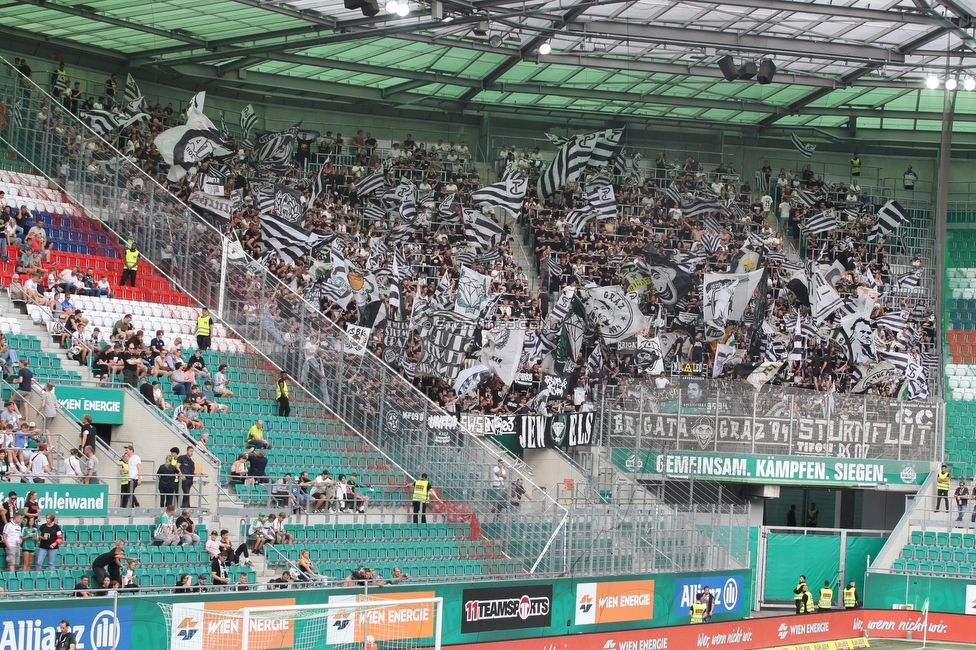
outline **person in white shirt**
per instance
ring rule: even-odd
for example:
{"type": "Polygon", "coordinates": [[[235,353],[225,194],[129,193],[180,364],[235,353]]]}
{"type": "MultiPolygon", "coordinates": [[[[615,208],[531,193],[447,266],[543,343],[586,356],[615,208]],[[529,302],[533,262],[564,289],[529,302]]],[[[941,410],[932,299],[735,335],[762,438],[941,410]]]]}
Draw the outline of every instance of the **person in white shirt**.
{"type": "Polygon", "coordinates": [[[35,483],[46,483],[50,473],[50,464],[46,456],[42,453],[35,453],[31,459],[29,465],[31,474],[35,483]]]}
{"type": "Polygon", "coordinates": [[[83,475],[81,463],[79,457],[79,453],[77,449],[72,449],[69,455],[64,458],[64,474],[70,477],[74,477],[80,481],[83,475]]]}
{"type": "MultiPolygon", "coordinates": [[[[336,483],[336,501],[339,507],[337,511],[341,513],[346,512],[346,501],[348,497],[348,486],[346,482],[346,477],[344,474],[340,474],[336,483]]],[[[335,512],[335,507],[330,511],[335,512]]]]}
{"type": "Polygon", "coordinates": [[[493,487],[497,492],[505,489],[508,473],[507,469],[504,464],[504,460],[500,457],[497,464],[493,470],[493,487]]]}
{"type": "Polygon", "coordinates": [[[780,229],[785,229],[788,223],[790,214],[790,206],[789,202],[784,200],[778,205],[780,229]]]}
{"type": "Polygon", "coordinates": [[[671,385],[670,380],[666,377],[663,371],[654,379],[655,387],[658,389],[662,390],[666,388],[671,385]]]}
{"type": "Polygon", "coordinates": [[[8,572],[12,573],[16,563],[20,560],[21,556],[20,546],[22,539],[22,528],[21,524],[23,515],[18,511],[4,527],[2,532],[6,553],[8,568],[8,572]]]}
{"type": "Polygon", "coordinates": [[[772,208],[774,201],[770,195],[768,191],[763,193],[760,201],[764,215],[764,218],[768,219],[771,215],[772,208]]]}

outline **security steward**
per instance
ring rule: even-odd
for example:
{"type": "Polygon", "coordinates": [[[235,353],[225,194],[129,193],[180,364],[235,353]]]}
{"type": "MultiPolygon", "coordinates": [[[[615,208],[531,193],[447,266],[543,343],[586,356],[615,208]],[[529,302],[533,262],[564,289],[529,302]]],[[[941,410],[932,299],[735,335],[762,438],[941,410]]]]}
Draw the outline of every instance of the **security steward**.
{"type": "Polygon", "coordinates": [[[427,508],[430,500],[432,489],[427,474],[423,473],[420,479],[414,482],[414,488],[412,497],[413,515],[413,523],[427,523],[426,514],[427,508]]]}
{"type": "Polygon", "coordinates": [[[851,176],[855,177],[859,177],[861,173],[861,161],[857,152],[856,151],[850,161],[851,169],[851,176]]]}
{"type": "Polygon", "coordinates": [[[809,614],[815,613],[815,601],[814,594],[810,591],[808,586],[804,583],[802,593],[804,605],[804,613],[809,614]]]}
{"type": "Polygon", "coordinates": [[[814,502],[811,502],[810,506],[807,512],[806,523],[806,527],[817,527],[818,524],[819,512],[814,502]]]}
{"type": "Polygon", "coordinates": [[[707,609],[706,605],[702,602],[701,595],[700,593],[690,609],[690,624],[699,624],[704,622],[705,614],[707,609]]]}
{"type": "Polygon", "coordinates": [[[125,286],[127,279],[132,287],[136,287],[136,277],[138,269],[140,254],[135,241],[131,241],[129,247],[125,252],[124,266],[119,284],[121,286],[125,286]]]}
{"type": "Polygon", "coordinates": [[[935,512],[939,512],[939,507],[943,500],[945,500],[946,512],[949,512],[949,505],[948,496],[951,485],[950,474],[945,464],[941,465],[941,470],[937,475],[937,499],[935,512]]]}
{"type": "Polygon", "coordinates": [[[819,590],[818,599],[818,607],[821,612],[829,612],[832,608],[832,604],[833,592],[829,585],[829,581],[824,581],[824,586],[819,590]]]}
{"type": "Polygon", "coordinates": [[[213,325],[213,320],[209,313],[208,308],[204,307],[200,315],[197,319],[196,326],[196,333],[197,345],[200,350],[209,350],[211,346],[211,340],[213,325]]]}
{"type": "Polygon", "coordinates": [[[857,591],[854,580],[851,580],[843,592],[843,597],[845,610],[855,609],[859,600],[857,591]]]}
{"type": "Polygon", "coordinates": [[[797,586],[793,589],[796,610],[796,614],[801,614],[804,612],[803,593],[803,589],[806,585],[806,579],[804,575],[800,575],[797,586]]]}

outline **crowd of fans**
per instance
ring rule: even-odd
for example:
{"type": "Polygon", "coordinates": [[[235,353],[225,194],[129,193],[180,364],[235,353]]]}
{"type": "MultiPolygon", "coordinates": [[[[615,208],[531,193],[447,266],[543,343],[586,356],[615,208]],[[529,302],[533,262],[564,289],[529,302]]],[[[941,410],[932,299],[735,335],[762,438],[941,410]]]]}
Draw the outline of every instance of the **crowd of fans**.
{"type": "MultiPolygon", "coordinates": [[[[755,190],[729,162],[709,169],[692,157],[674,161],[659,153],[648,172],[634,176],[617,154],[602,170],[593,168],[543,202],[536,198],[536,179],[545,162],[539,148],[504,146],[483,179],[465,142],[418,143],[411,135],[382,149],[371,134],[360,131],[351,139],[331,132],[299,138],[291,167],[276,179],[309,195],[317,161],[325,161],[324,188],[303,216],[302,225],[313,233],[340,237],[349,266],[360,269],[388,268],[394,251],[383,240],[398,221],[393,213],[378,219],[363,212],[370,198],[357,196],[357,185],[375,169],[385,168],[389,185],[412,182],[418,195],[419,228],[402,245],[412,272],[401,286],[403,319],[418,296],[434,298],[439,277],[446,271],[456,280],[461,270],[455,258],[466,246],[463,223],[437,209],[442,199],[454,194],[456,210],[470,207],[470,194],[482,184],[496,181],[505,168],[515,168],[530,179],[521,220],[543,286],[534,291],[527,270],[519,267],[509,242],[498,245],[497,254],[478,259],[471,267],[493,278],[493,291],[503,294],[493,314],[480,324],[489,328],[503,320],[524,320],[529,329],[540,329],[560,291],[574,291],[587,283],[620,284],[619,262],[654,252],[664,255],[704,252],[692,270],[696,284],[677,310],[663,310],[653,288],[639,297],[651,324],[641,335],[679,334],[666,354],[669,361],[693,361],[703,375],[710,375],[715,342],[703,340],[700,287],[703,272],[731,272],[742,248],[761,244],[765,254],[761,264],[769,269],[767,319],[780,348],[800,351],[773,382],[845,392],[856,382],[857,372],[823,339],[797,341],[792,323],[809,315],[787,288],[800,257],[828,264],[841,257],[848,268],[837,288],[842,298],[853,298],[864,285],[880,293],[872,317],[894,308],[911,311],[905,332],[876,329],[877,349],[923,353],[934,341],[935,317],[928,305],[894,286],[889,258],[899,242],[894,238],[883,244],[867,240],[874,219],[875,200],[853,175],[848,183],[830,184],[807,167],[775,174],[767,161],[759,172],[755,190]],[[572,237],[565,216],[583,203],[587,180],[604,171],[613,174],[619,217],[590,223],[579,237],[572,237]],[[703,251],[704,215],[687,218],[666,190],[673,185],[684,192],[710,193],[728,206],[713,215],[722,226],[717,251],[703,251]],[[809,236],[801,249],[800,227],[812,214],[832,210],[840,226],[825,236],[809,236]]],[[[121,225],[140,241],[153,226],[150,217],[175,208],[151,203],[151,193],[133,167],[137,165],[186,202],[212,170],[226,177],[225,193],[240,189],[243,205],[226,222],[200,211],[294,291],[313,301],[340,329],[360,319],[354,302],[346,310],[322,296],[329,251],[313,251],[291,265],[270,250],[261,226],[259,202],[251,187],[256,179],[242,144],[230,159],[199,163],[177,182],[166,178],[168,169],[152,140],[168,126],[160,119],[136,122],[107,138],[134,164],[117,165],[104,143],[95,138],[66,138],[62,173],[82,167],[97,176],[107,174],[106,160],[116,165],[127,190],[119,217],[121,225]]],[[[229,279],[248,319],[283,344],[295,349],[293,370],[327,394],[327,367],[341,351],[341,343],[302,328],[302,309],[285,288],[269,295],[259,276],[243,274],[229,279]]],[[[539,389],[544,364],[532,357],[521,370],[532,377],[530,382],[507,387],[496,377],[483,381],[476,391],[459,397],[446,382],[412,374],[422,343],[414,333],[399,364],[406,378],[451,412],[525,413],[539,389]]],[[[631,355],[604,345],[602,366],[586,370],[586,361],[598,339],[588,336],[571,371],[566,399],[553,405],[557,411],[587,408],[590,386],[641,374],[631,355]]],[[[202,245],[183,252],[201,267],[212,266],[219,243],[200,233],[202,245]]],[[[723,340],[748,349],[747,325],[731,325],[723,340]]],[[[383,355],[385,327],[377,326],[368,347],[383,355]]],[[[166,245],[161,252],[164,269],[181,253],[166,245]]],[[[868,389],[882,395],[898,388],[889,381],[868,389]]],[[[755,348],[746,361],[762,361],[755,348]]],[[[351,390],[369,391],[354,381],[351,390]]],[[[477,339],[468,356],[477,357],[477,339]]]]}

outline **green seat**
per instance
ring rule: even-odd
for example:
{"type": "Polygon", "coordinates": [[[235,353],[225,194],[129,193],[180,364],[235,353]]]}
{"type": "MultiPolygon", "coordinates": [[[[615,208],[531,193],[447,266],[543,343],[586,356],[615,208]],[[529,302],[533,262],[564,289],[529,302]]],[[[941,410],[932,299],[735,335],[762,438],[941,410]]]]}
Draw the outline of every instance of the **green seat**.
{"type": "Polygon", "coordinates": [[[939,546],[947,546],[949,542],[949,532],[937,532],[936,544],[939,546]]]}
{"type": "Polygon", "coordinates": [[[924,544],[931,546],[936,544],[936,533],[933,531],[925,531],[923,534],[924,544]]]}
{"type": "Polygon", "coordinates": [[[911,532],[911,543],[915,545],[921,544],[923,540],[922,539],[922,532],[917,530],[911,532]]]}

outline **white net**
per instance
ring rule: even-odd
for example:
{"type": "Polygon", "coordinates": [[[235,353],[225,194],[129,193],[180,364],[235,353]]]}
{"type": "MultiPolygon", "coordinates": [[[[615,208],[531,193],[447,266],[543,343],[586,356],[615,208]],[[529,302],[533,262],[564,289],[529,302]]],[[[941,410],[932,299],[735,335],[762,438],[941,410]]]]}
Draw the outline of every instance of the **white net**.
{"type": "Polygon", "coordinates": [[[168,649],[173,650],[396,650],[420,649],[441,650],[442,599],[433,597],[404,598],[412,594],[402,593],[394,597],[355,595],[329,596],[328,603],[319,605],[295,605],[295,599],[254,598],[244,601],[161,603],[168,631],[168,649]]]}

